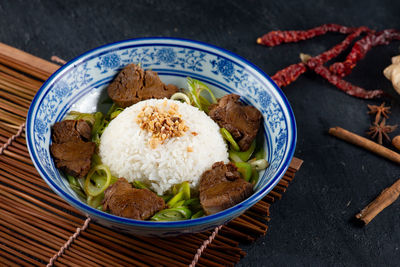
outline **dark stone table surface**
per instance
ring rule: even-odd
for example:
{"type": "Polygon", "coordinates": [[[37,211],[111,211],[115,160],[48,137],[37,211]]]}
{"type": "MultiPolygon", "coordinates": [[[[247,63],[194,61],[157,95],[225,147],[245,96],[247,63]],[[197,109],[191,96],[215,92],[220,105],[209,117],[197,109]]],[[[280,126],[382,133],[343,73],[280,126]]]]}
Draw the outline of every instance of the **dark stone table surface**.
{"type": "MultiPolygon", "coordinates": [[[[272,206],[272,217],[267,235],[253,244],[243,247],[248,254],[237,266],[400,266],[400,200],[387,208],[366,227],[358,227],[351,221],[355,214],[377,196],[379,192],[399,178],[399,166],[377,156],[327,135],[328,128],[338,125],[364,136],[372,119],[367,113],[367,104],[380,104],[382,100],[369,101],[353,98],[341,92],[321,78],[313,74],[306,74],[296,82],[283,89],[292,106],[297,120],[298,138],[295,156],[306,161],[281,201],[272,206]]],[[[184,37],[210,43],[232,51],[249,60],[271,75],[287,65],[298,62],[299,52],[317,55],[345,38],[338,34],[331,34],[308,41],[271,48],[255,45],[256,38],[269,31],[279,29],[306,29],[325,23],[338,23],[350,26],[366,25],[374,29],[400,28],[400,1],[391,0],[337,1],[220,1],[216,0],[204,1],[39,1],[11,1],[1,0],[0,5],[0,41],[46,59],[56,55],[66,60],[71,59],[85,51],[110,42],[137,37],[156,36],[184,37]]],[[[393,107],[388,124],[400,124],[400,99],[381,72],[390,62],[390,58],[399,53],[400,42],[394,42],[390,45],[374,48],[346,80],[368,89],[381,88],[396,97],[385,101],[393,107]]],[[[399,128],[392,136],[400,134],[399,128]]]]}

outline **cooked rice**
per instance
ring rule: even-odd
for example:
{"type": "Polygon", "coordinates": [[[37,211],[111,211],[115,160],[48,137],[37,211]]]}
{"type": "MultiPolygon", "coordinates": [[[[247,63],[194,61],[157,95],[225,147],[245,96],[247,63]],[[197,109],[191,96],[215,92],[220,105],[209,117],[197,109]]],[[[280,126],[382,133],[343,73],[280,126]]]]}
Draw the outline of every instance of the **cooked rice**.
{"type": "Polygon", "coordinates": [[[219,132],[219,126],[203,112],[194,107],[187,104],[172,100],[162,100],[152,99],[150,100],[142,101],[126,109],[111,122],[102,135],[99,150],[101,159],[110,169],[112,174],[117,177],[124,177],[129,181],[138,180],[148,184],[157,194],[161,195],[168,191],[173,185],[186,181],[190,183],[192,188],[196,189],[201,175],[206,170],[211,168],[212,164],[218,161],[228,162],[227,146],[219,132]],[[137,119],[145,106],[165,106],[165,103],[169,107],[177,105],[177,110],[188,129],[181,136],[168,138],[156,146],[151,146],[152,132],[142,128],[137,119]]]}

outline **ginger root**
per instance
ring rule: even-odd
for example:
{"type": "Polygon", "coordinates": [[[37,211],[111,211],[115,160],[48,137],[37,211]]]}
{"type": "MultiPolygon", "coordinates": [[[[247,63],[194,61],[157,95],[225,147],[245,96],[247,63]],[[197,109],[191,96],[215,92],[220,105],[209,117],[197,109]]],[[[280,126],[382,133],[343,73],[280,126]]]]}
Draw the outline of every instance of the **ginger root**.
{"type": "Polygon", "coordinates": [[[400,55],[397,56],[393,57],[392,58],[392,64],[384,69],[383,74],[384,72],[385,77],[391,81],[395,90],[400,94],[400,55]]]}

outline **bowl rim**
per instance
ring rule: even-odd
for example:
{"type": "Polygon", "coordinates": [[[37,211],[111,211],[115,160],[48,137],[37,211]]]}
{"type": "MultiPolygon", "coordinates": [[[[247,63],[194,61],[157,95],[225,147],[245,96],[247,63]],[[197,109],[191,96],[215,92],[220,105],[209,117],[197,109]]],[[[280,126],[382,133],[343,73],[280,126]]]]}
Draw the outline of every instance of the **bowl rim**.
{"type": "Polygon", "coordinates": [[[145,41],[149,42],[153,41],[158,42],[162,41],[177,42],[183,42],[187,45],[193,44],[213,49],[222,54],[226,54],[240,62],[251,67],[254,71],[267,80],[274,88],[282,100],[287,110],[288,116],[287,125],[288,123],[288,131],[291,132],[292,139],[288,141],[288,152],[283,160],[283,163],[274,176],[263,188],[246,199],[232,207],[217,213],[195,219],[176,221],[159,222],[149,221],[144,221],[121,217],[103,212],[91,207],[83,202],[70,196],[66,193],[44,173],[35,159],[37,156],[33,151],[33,142],[31,141],[29,131],[26,132],[26,140],[30,156],[35,167],[39,174],[54,191],[71,205],[88,214],[110,221],[121,224],[132,226],[146,227],[169,228],[173,229],[183,227],[187,228],[193,226],[215,223],[226,218],[230,218],[235,213],[241,213],[256,203],[272,190],[281,179],[288,168],[294,154],[297,140],[297,131],[296,122],[293,111],[288,100],[283,92],[267,74],[257,66],[241,56],[226,49],[214,45],[199,41],[184,38],[168,37],[143,37],[123,40],[110,43],[91,49],[81,54],[69,61],[50,76],[43,84],[34,96],[27,114],[26,123],[26,129],[30,129],[32,123],[31,118],[36,101],[52,81],[57,78],[58,74],[70,66],[78,62],[83,58],[103,49],[130,43],[145,41]]]}

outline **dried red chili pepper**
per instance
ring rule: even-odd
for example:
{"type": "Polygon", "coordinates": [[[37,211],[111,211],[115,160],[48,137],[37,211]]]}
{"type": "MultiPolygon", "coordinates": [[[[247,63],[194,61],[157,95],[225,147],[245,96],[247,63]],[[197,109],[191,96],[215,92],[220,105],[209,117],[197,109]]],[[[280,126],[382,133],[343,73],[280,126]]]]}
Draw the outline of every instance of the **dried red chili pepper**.
{"type": "MultiPolygon", "coordinates": [[[[337,45],[325,52],[315,57],[309,58],[307,62],[308,67],[311,68],[320,64],[323,64],[332,59],[336,57],[350,45],[352,41],[365,31],[369,31],[368,27],[360,27],[354,32],[347,36],[341,43],[337,45]]],[[[279,87],[286,86],[296,80],[302,74],[307,70],[306,66],[302,63],[298,63],[289,66],[279,71],[271,77],[279,87]]]]}
{"type": "Polygon", "coordinates": [[[381,96],[384,95],[384,91],[380,90],[374,90],[368,91],[360,87],[353,85],[350,83],[344,80],[340,77],[336,75],[331,73],[329,69],[322,65],[317,65],[313,70],[318,74],[334,85],[339,89],[348,94],[359,98],[368,99],[376,98],[381,96]]]}
{"type": "Polygon", "coordinates": [[[268,33],[257,39],[257,43],[263,45],[270,46],[270,47],[278,45],[282,43],[298,42],[304,40],[310,39],[314,37],[326,34],[328,32],[337,32],[345,34],[349,34],[357,30],[358,28],[344,26],[336,24],[325,24],[308,30],[302,31],[272,31],[268,33]]]}
{"type": "Polygon", "coordinates": [[[359,27],[356,31],[350,34],[340,43],[336,45],[330,49],[317,56],[310,59],[306,64],[310,67],[319,65],[324,64],[330,60],[336,57],[340,54],[359,36],[363,33],[366,32],[370,31],[369,28],[365,27],[359,27]]]}
{"type": "Polygon", "coordinates": [[[400,32],[396,30],[392,29],[388,29],[380,32],[375,33],[375,32],[370,33],[366,36],[355,43],[352,49],[346,58],[345,62],[339,62],[332,64],[329,68],[331,72],[343,77],[351,73],[352,69],[356,66],[356,63],[360,60],[365,57],[366,53],[374,47],[380,45],[385,45],[389,43],[394,40],[400,40],[400,32]]]}
{"type": "Polygon", "coordinates": [[[307,71],[307,66],[306,68],[305,64],[300,62],[301,63],[293,64],[281,70],[274,74],[271,78],[279,87],[287,86],[288,85],[294,81],[302,74],[307,71]]]}

